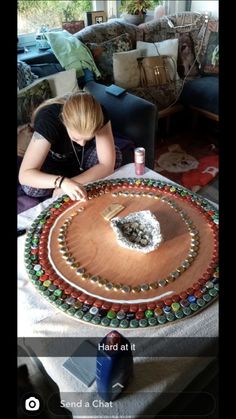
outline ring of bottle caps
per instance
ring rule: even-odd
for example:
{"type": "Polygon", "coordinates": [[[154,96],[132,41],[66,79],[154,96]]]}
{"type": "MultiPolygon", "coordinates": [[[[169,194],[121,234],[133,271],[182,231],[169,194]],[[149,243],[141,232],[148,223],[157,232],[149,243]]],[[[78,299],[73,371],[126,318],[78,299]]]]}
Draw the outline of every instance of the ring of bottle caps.
{"type": "MultiPolygon", "coordinates": [[[[213,205],[199,196],[184,188],[152,179],[125,178],[100,181],[86,185],[89,200],[104,193],[120,194],[137,194],[137,188],[142,190],[141,194],[149,194],[151,198],[157,196],[171,205],[171,195],[178,199],[183,200],[196,208],[204,218],[212,230],[214,242],[214,252],[206,270],[202,276],[194,281],[192,287],[170,297],[138,304],[120,304],[94,297],[73,287],[61,278],[54,270],[48,258],[47,242],[50,230],[58,216],[75,203],[67,196],[60,197],[45,209],[41,213],[33,222],[27,233],[25,248],[25,264],[30,279],[41,295],[63,312],[78,320],[105,327],[120,328],[126,328],[151,327],[165,324],[194,314],[214,300],[219,294],[218,243],[217,238],[219,217],[218,212],[213,205]],[[135,187],[136,192],[132,191],[135,187]]],[[[128,285],[124,284],[124,293],[135,292],[128,285]]],[[[196,242],[194,243],[195,249],[193,249],[196,258],[197,254],[196,242]]],[[[144,288],[137,291],[145,293],[148,289],[144,288]]],[[[86,275],[82,267],[80,275],[86,275]]],[[[114,284],[101,284],[108,287],[114,284]]],[[[167,286],[164,283],[158,286],[167,286]]],[[[77,211],[74,216],[78,215],[77,211]]]]}

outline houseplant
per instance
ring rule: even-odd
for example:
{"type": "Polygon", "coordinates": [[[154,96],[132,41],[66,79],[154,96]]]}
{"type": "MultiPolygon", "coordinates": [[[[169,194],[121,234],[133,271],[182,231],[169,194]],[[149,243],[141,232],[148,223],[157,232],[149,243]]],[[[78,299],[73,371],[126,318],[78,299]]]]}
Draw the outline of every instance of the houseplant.
{"type": "Polygon", "coordinates": [[[122,0],[121,2],[120,11],[125,13],[121,16],[125,18],[125,20],[129,22],[137,25],[144,22],[144,19],[148,9],[150,10],[155,8],[154,7],[161,1],[157,0],[122,0]]]}
{"type": "Polygon", "coordinates": [[[82,2],[79,0],[72,0],[74,1],[67,2],[66,6],[62,8],[62,28],[73,34],[84,28],[84,20],[79,20],[79,19],[85,12],[85,10],[90,10],[91,5],[89,1],[85,0],[82,2]]]}

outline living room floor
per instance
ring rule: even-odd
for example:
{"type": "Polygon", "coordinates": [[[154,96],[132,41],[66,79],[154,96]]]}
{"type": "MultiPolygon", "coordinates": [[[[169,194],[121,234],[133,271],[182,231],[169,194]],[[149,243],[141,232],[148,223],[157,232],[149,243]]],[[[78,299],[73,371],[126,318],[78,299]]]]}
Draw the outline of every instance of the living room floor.
{"type": "MultiPolygon", "coordinates": [[[[191,113],[185,111],[171,116],[168,125],[166,119],[159,120],[158,131],[156,142],[156,152],[155,171],[159,172],[159,169],[157,161],[160,155],[160,151],[166,148],[168,150],[169,147],[177,144],[184,148],[184,150],[189,149],[195,151],[195,155],[200,155],[204,157],[204,150],[208,155],[210,150],[214,150],[211,152],[218,156],[218,150],[219,130],[218,123],[201,116],[197,119],[197,124],[193,125],[193,119],[191,113]]],[[[219,175],[217,174],[210,182],[200,188],[197,193],[210,200],[216,203],[219,203],[219,175]]],[[[165,172],[160,171],[160,174],[170,178],[165,172]]],[[[176,183],[180,183],[177,179],[176,183]]]]}

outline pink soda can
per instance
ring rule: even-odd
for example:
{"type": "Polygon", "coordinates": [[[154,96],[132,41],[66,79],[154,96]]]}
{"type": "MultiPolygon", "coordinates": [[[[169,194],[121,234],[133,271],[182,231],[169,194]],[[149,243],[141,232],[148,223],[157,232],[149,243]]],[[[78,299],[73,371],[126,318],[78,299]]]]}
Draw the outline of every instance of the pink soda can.
{"type": "Polygon", "coordinates": [[[145,172],[145,149],[141,147],[137,147],[139,148],[135,148],[134,153],[135,170],[135,174],[138,175],[143,175],[145,172]]]}

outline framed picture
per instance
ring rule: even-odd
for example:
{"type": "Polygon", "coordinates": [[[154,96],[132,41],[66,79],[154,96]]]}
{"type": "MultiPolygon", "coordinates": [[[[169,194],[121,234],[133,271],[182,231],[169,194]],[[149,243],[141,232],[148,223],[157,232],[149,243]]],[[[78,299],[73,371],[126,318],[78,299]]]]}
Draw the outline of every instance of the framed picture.
{"type": "Polygon", "coordinates": [[[87,21],[87,25],[98,24],[105,22],[106,22],[106,13],[103,11],[96,11],[92,12],[87,12],[86,15],[87,21]]]}
{"type": "Polygon", "coordinates": [[[96,16],[95,19],[95,23],[102,23],[103,21],[103,16],[96,16]]]}

